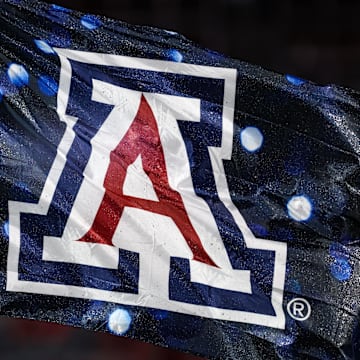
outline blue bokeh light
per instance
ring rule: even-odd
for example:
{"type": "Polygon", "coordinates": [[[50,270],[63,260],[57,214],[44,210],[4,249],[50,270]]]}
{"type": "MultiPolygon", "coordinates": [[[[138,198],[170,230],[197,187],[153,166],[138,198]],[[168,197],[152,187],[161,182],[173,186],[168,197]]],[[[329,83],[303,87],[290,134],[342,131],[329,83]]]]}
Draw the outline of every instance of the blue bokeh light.
{"type": "Polygon", "coordinates": [[[6,221],[3,226],[3,230],[6,236],[9,237],[9,223],[10,222],[6,221]]]}
{"type": "Polygon", "coordinates": [[[41,92],[45,95],[49,96],[53,96],[57,93],[58,89],[58,85],[56,81],[52,78],[51,77],[46,75],[42,75],[38,80],[38,86],[41,92]]]}
{"type": "Polygon", "coordinates": [[[249,126],[241,130],[240,135],[240,141],[243,148],[247,151],[252,153],[257,151],[262,147],[264,139],[262,132],[256,127],[252,126],[249,126]]]}
{"type": "Polygon", "coordinates": [[[56,11],[60,12],[69,13],[72,11],[70,9],[57,5],[53,4],[50,9],[50,11],[56,11]]]}
{"type": "Polygon", "coordinates": [[[8,76],[11,82],[15,85],[19,87],[27,85],[29,81],[29,75],[24,66],[19,64],[13,63],[11,63],[7,71],[8,76]]]}
{"type": "Polygon", "coordinates": [[[93,15],[85,15],[80,19],[81,23],[86,29],[90,30],[94,30],[100,27],[102,24],[101,20],[97,17],[93,15]]]}
{"type": "Polygon", "coordinates": [[[330,269],[332,276],[336,279],[340,281],[348,281],[352,274],[352,269],[351,265],[348,260],[344,257],[338,256],[340,257],[336,257],[332,264],[331,263],[330,269]]]}
{"type": "Polygon", "coordinates": [[[289,217],[296,221],[303,222],[301,221],[306,221],[310,219],[312,215],[313,209],[312,201],[305,195],[296,195],[298,196],[294,196],[288,201],[287,206],[287,210],[289,217]]]}
{"type": "Polygon", "coordinates": [[[51,46],[45,41],[43,40],[35,39],[34,42],[38,49],[47,54],[54,54],[55,52],[51,46]]]}
{"type": "Polygon", "coordinates": [[[296,77],[292,75],[287,74],[286,77],[287,81],[291,83],[292,85],[299,86],[305,83],[306,81],[303,79],[296,77]]]}
{"type": "Polygon", "coordinates": [[[1,103],[4,94],[4,90],[0,87],[0,101],[1,103]]]}
{"type": "Polygon", "coordinates": [[[182,62],[183,60],[183,56],[179,51],[175,49],[172,49],[168,51],[168,55],[169,59],[175,62],[182,62]]]}
{"type": "Polygon", "coordinates": [[[119,308],[112,312],[109,317],[108,322],[108,327],[111,332],[117,335],[122,335],[126,333],[129,329],[131,325],[132,321],[131,315],[130,315],[129,311],[126,310],[122,308],[119,308]]]}

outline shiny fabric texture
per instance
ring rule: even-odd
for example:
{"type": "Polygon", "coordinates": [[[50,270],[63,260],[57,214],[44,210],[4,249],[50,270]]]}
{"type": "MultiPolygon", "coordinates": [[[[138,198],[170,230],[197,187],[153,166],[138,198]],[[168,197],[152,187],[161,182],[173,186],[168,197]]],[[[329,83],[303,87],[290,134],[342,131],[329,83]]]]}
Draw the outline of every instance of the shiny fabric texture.
{"type": "Polygon", "coordinates": [[[31,0],[0,0],[0,315],[48,321],[130,337],[215,359],[360,359],[360,353],[360,276],[360,96],[358,92],[333,85],[318,85],[291,75],[277,74],[199,47],[175,32],[130,25],[117,21],[31,0]],[[195,284],[186,296],[180,291],[193,283],[188,279],[189,265],[180,257],[172,258],[168,293],[178,302],[257,313],[274,311],[261,300],[275,291],[283,294],[281,307],[285,318],[283,328],[214,318],[146,306],[141,302],[132,305],[95,299],[9,290],[9,279],[14,268],[8,255],[12,234],[20,233],[21,241],[16,275],[24,282],[60,284],[71,287],[92,287],[106,291],[136,293],[140,258],[130,250],[120,250],[121,276],[116,272],[74,264],[65,268],[56,260],[43,267],[43,235],[60,236],[78,191],[74,188],[83,181],[86,159],[91,153],[91,140],[110,111],[109,105],[96,106],[89,98],[93,78],[148,92],[205,99],[202,110],[209,121],[198,126],[179,120],[179,129],[185,140],[194,190],[216,216],[216,225],[234,268],[250,270],[253,290],[257,297],[239,297],[231,291],[195,284]],[[73,77],[70,91],[69,114],[78,120],[73,148],[67,155],[67,172],[59,181],[59,191],[48,214],[21,213],[19,224],[10,221],[12,203],[38,204],[67,127],[58,114],[59,86],[61,62],[55,49],[66,49],[80,52],[119,55],[133,58],[212,67],[215,74],[218,69],[236,69],[235,102],[231,158],[224,159],[218,168],[223,167],[231,201],[243,217],[254,237],[286,244],[287,250],[283,289],[273,289],[275,256],[256,249],[246,255],[230,213],[220,203],[216,188],[209,178],[215,177],[207,149],[220,144],[219,139],[223,88],[219,80],[161,72],[132,71],[83,62],[72,61],[73,77]],[[208,89],[206,94],[199,92],[204,86],[208,89]]]}

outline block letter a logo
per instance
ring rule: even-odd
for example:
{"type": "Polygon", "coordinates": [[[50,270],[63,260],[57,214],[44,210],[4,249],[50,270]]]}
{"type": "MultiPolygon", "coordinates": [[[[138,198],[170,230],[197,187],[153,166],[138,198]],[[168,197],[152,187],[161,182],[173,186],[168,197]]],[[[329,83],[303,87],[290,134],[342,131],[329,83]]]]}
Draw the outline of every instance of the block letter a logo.
{"type": "Polygon", "coordinates": [[[224,161],[232,161],[234,134],[234,114],[237,73],[235,69],[176,63],[150,59],[141,59],[109,54],[88,53],[56,48],[61,64],[57,109],[60,119],[66,126],[38,203],[9,201],[9,248],[7,270],[7,290],[103,301],[139,307],[153,308],[197,316],[281,328],[285,327],[283,300],[287,247],[285,242],[258,238],[253,234],[245,219],[232,201],[224,161]],[[29,240],[39,248],[36,254],[28,251],[29,240]],[[267,287],[257,286],[265,280],[269,282],[267,287]],[[79,78],[92,85],[84,87],[79,78]]]}
{"type": "Polygon", "coordinates": [[[112,239],[125,207],[136,208],[171,217],[184,237],[193,254],[193,259],[207,264],[216,266],[203,247],[200,239],[191,223],[180,194],[171,188],[169,184],[163,150],[154,114],[144,96],[142,94],[138,111],[133,122],[125,135],[110,155],[110,162],[104,182],[105,193],[91,228],[80,240],[85,242],[112,245],[112,239]],[[140,155],[143,168],[152,183],[159,201],[131,197],[124,194],[123,189],[128,167],[135,162],[140,155]]]}

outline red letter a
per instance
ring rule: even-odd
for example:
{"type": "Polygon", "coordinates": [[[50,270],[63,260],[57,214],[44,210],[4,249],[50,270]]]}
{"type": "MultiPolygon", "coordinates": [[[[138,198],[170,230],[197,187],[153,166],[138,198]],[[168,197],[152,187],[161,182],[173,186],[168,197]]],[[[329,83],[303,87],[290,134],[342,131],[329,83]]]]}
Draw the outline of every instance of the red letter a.
{"type": "Polygon", "coordinates": [[[142,94],[140,105],[136,116],[124,137],[110,155],[110,162],[104,182],[105,193],[91,228],[80,241],[112,245],[112,239],[125,207],[136,208],[171,217],[184,237],[193,254],[193,259],[210,265],[216,266],[203,247],[200,239],[190,221],[180,194],[171,188],[169,184],[165,162],[164,154],[155,118],[153,112],[142,94]],[[155,201],[127,196],[122,192],[128,166],[134,162],[140,154],[144,170],[151,181],[159,201],[155,201]]]}

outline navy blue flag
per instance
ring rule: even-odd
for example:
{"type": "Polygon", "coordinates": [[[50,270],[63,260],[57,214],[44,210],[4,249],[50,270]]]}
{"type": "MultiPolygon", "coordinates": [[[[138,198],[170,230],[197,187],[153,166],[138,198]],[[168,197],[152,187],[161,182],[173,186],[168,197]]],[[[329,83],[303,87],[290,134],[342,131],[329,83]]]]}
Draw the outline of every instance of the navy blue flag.
{"type": "Polygon", "coordinates": [[[359,93],[336,86],[319,86],[296,77],[279,75],[198,47],[177,33],[145,27],[137,27],[102,17],[85,14],[31,0],[0,0],[0,311],[2,315],[47,321],[122,335],[216,359],[360,359],[359,294],[360,186],[359,93]]]}

